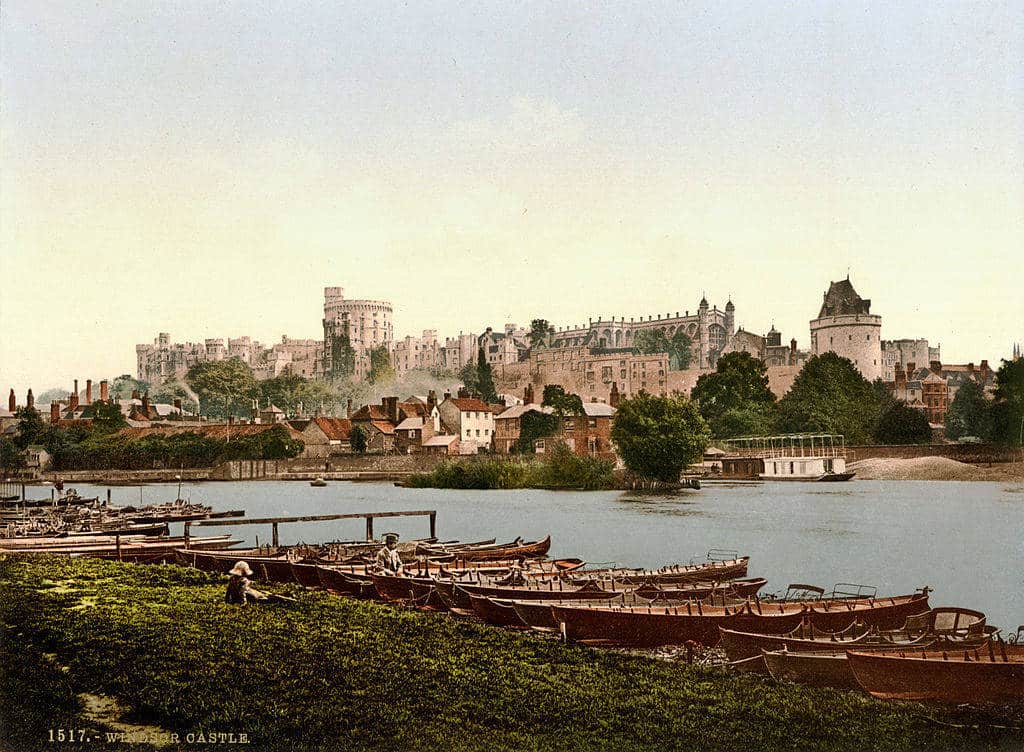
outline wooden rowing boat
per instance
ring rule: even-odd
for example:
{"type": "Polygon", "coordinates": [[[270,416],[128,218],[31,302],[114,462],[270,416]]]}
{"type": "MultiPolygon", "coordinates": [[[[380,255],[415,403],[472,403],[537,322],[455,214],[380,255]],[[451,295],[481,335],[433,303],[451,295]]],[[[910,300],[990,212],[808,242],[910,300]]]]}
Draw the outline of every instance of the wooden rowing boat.
{"type": "Polygon", "coordinates": [[[470,595],[471,608],[478,618],[490,624],[523,630],[529,628],[528,624],[520,618],[514,607],[510,602],[478,595],[470,595]]]}
{"type": "Polygon", "coordinates": [[[839,631],[822,630],[808,620],[786,635],[770,635],[746,632],[725,628],[721,629],[721,645],[732,662],[760,655],[762,651],[777,651],[785,648],[792,652],[827,652],[853,649],[869,651],[879,649],[917,649],[931,645],[972,646],[984,643],[991,630],[985,629],[985,615],[978,611],[948,607],[940,607],[907,618],[902,627],[896,630],[878,630],[858,621],[839,631]]]}
{"type": "Polygon", "coordinates": [[[850,667],[859,685],[870,694],[877,698],[925,701],[955,704],[1024,704],[1024,645],[989,641],[985,647],[963,650],[886,653],[881,654],[853,651],[847,652],[850,667]]]}
{"type": "Polygon", "coordinates": [[[927,610],[927,592],[891,598],[844,601],[839,607],[827,601],[777,603],[748,602],[736,608],[710,606],[689,602],[682,606],[621,607],[600,605],[565,607],[557,605],[551,606],[555,620],[564,626],[566,638],[589,644],[647,647],[694,642],[709,646],[717,645],[721,638],[720,628],[763,634],[786,634],[797,628],[804,619],[820,629],[835,631],[849,627],[855,620],[884,629],[893,623],[902,624],[907,616],[927,610]]]}
{"type": "Polygon", "coordinates": [[[749,556],[721,561],[710,561],[702,564],[686,565],[672,565],[655,570],[616,568],[578,571],[573,578],[573,583],[580,584],[588,580],[612,580],[622,584],[647,585],[665,585],[712,581],[717,582],[746,577],[749,560],[749,556]]]}
{"type": "Polygon", "coordinates": [[[551,541],[550,534],[543,539],[531,542],[515,541],[509,544],[497,544],[459,549],[453,552],[440,551],[436,553],[455,553],[455,567],[464,562],[510,560],[538,558],[546,555],[550,549],[551,541]]]}
{"type": "Polygon", "coordinates": [[[852,672],[845,652],[839,651],[802,653],[781,650],[777,651],[763,651],[762,656],[768,671],[774,679],[794,682],[810,686],[818,687],[855,690],[860,688],[852,672]]]}

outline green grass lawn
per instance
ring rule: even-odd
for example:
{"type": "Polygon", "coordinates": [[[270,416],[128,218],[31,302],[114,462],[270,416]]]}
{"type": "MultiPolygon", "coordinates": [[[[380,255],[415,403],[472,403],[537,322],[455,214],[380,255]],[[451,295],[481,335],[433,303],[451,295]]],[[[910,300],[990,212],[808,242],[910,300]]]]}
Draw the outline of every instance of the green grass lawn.
{"type": "Polygon", "coordinates": [[[961,719],[923,706],[877,702],[857,693],[814,690],[640,657],[565,645],[553,640],[319,593],[296,593],[296,605],[243,608],[224,604],[224,582],[198,572],[170,566],[147,566],[41,557],[0,560],[0,714],[4,749],[67,749],[49,741],[49,728],[97,728],[80,701],[83,692],[114,698],[128,711],[123,720],[179,733],[203,731],[247,733],[250,750],[744,750],[940,750],[1024,748],[1019,732],[948,729],[928,718],[953,722],[961,719]]]}

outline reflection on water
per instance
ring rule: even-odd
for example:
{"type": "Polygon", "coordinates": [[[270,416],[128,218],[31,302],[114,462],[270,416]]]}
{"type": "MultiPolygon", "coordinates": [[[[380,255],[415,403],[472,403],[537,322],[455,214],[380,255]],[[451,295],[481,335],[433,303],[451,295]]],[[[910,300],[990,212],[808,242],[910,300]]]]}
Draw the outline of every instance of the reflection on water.
{"type": "MultiPolygon", "coordinates": [[[[836,582],[871,582],[881,594],[903,594],[927,584],[933,586],[932,605],[958,605],[987,612],[990,623],[1011,628],[1024,622],[1024,521],[1021,488],[1004,483],[884,481],[854,480],[834,489],[817,483],[707,484],[701,491],[651,495],[631,492],[461,491],[398,488],[386,483],[331,483],[327,488],[312,488],[301,482],[253,482],[184,484],[183,494],[221,510],[244,508],[250,517],[315,515],[392,510],[437,510],[437,534],[443,539],[537,539],[552,534],[551,556],[578,556],[590,562],[615,561],[633,566],[652,567],[704,559],[709,549],[735,549],[751,557],[749,576],[769,578],[765,591],[782,589],[790,582],[805,582],[829,588],[836,582]],[[842,496],[835,502],[822,496],[842,496]]],[[[358,539],[366,532],[362,518],[318,523],[290,523],[279,526],[281,543],[358,539]]],[[[376,533],[393,530],[406,539],[426,536],[428,525],[424,517],[377,520],[376,533]]],[[[270,525],[193,528],[193,534],[232,533],[250,543],[270,540],[270,525]]],[[[146,504],[174,499],[177,484],[147,486],[143,493],[146,504]]],[[[114,504],[138,504],[139,487],[113,487],[114,504]]],[[[77,486],[82,495],[105,495],[106,487],[77,486]]]]}

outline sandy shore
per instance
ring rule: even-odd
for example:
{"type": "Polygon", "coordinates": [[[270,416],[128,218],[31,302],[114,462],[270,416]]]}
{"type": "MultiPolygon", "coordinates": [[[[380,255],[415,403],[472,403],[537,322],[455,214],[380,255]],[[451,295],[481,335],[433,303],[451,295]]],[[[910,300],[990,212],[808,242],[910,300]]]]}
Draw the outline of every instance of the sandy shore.
{"type": "Polygon", "coordinates": [[[976,465],[959,462],[948,458],[931,456],[911,459],[872,458],[850,463],[847,468],[857,473],[855,478],[863,480],[952,480],[975,481],[1000,481],[1024,483],[1024,462],[1002,463],[995,463],[984,465],[976,465]]]}

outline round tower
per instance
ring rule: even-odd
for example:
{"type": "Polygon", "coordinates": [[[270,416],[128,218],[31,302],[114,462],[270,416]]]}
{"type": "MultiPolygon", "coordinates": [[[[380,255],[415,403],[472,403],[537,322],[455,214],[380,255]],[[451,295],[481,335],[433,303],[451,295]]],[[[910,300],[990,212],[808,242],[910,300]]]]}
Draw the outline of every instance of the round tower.
{"type": "Polygon", "coordinates": [[[828,291],[824,295],[823,303],[818,317],[810,322],[811,344],[811,355],[819,355],[828,352],[833,352],[850,360],[867,380],[872,381],[882,377],[881,332],[881,316],[870,314],[870,300],[861,299],[848,279],[831,283],[828,291]]]}

